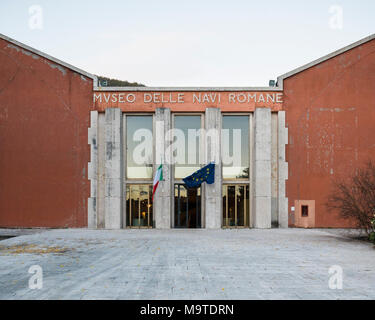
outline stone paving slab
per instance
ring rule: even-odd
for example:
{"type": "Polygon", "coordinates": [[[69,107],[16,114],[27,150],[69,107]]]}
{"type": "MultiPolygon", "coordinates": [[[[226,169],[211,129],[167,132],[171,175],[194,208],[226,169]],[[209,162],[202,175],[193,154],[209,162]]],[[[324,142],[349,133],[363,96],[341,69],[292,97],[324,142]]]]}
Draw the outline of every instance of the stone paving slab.
{"type": "Polygon", "coordinates": [[[301,229],[239,230],[104,230],[69,229],[65,230],[46,230],[0,241],[0,299],[375,299],[375,248],[369,243],[354,239],[356,232],[344,230],[307,230],[301,229]],[[27,283],[32,275],[27,272],[32,265],[40,265],[43,270],[43,289],[30,290],[27,283]],[[334,265],[341,266],[344,273],[342,290],[329,289],[329,268],[334,265]]]}

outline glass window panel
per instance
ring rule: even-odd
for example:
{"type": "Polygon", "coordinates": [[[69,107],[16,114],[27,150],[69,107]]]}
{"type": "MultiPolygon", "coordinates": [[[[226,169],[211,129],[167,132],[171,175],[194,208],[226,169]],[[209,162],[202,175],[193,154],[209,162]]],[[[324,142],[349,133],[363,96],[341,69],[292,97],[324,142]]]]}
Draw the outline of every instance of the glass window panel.
{"type": "Polygon", "coordinates": [[[148,206],[149,218],[149,227],[154,227],[153,214],[153,207],[152,198],[153,186],[151,185],[148,186],[149,190],[149,202],[148,206]]]}
{"type": "Polygon", "coordinates": [[[228,158],[223,165],[223,179],[245,179],[249,178],[249,129],[249,116],[223,116],[223,124],[222,122],[223,136],[227,133],[227,139],[222,138],[222,143],[223,153],[227,153],[228,158]],[[239,134],[241,140],[240,145],[235,134],[239,134]],[[235,161],[229,162],[229,158],[236,157],[237,154],[240,158],[231,159],[235,161]],[[239,130],[241,131],[235,131],[235,129],[239,130]]]}
{"type": "Polygon", "coordinates": [[[237,189],[236,194],[237,192],[237,226],[245,226],[245,187],[243,186],[238,186],[237,189]]]}
{"type": "Polygon", "coordinates": [[[250,225],[250,213],[249,209],[250,207],[249,190],[249,186],[246,186],[245,195],[246,202],[245,203],[245,207],[246,221],[245,226],[249,227],[250,225]]]}
{"type": "Polygon", "coordinates": [[[232,227],[235,226],[235,203],[235,186],[228,186],[227,190],[228,204],[228,214],[227,225],[228,227],[232,227]]]}
{"type": "Polygon", "coordinates": [[[196,226],[197,228],[201,228],[201,188],[197,188],[199,189],[196,189],[197,198],[196,203],[196,226]]]}
{"type": "Polygon", "coordinates": [[[185,227],[187,222],[187,211],[188,205],[187,192],[186,188],[181,185],[180,188],[181,205],[180,207],[181,211],[180,220],[180,225],[181,227],[185,227]]]}
{"type": "Polygon", "coordinates": [[[196,225],[196,220],[198,213],[197,189],[193,188],[191,188],[187,190],[187,227],[195,227],[196,225]]]}
{"type": "Polygon", "coordinates": [[[127,206],[126,210],[127,224],[128,227],[153,227],[152,202],[152,185],[127,185],[127,191],[126,200],[127,206]]]}
{"type": "Polygon", "coordinates": [[[131,206],[130,204],[131,210],[131,218],[130,225],[134,227],[138,227],[139,225],[139,186],[135,185],[130,187],[130,198],[131,206]]]}
{"type": "Polygon", "coordinates": [[[223,185],[223,227],[242,227],[249,226],[249,185],[223,185]]]}
{"type": "Polygon", "coordinates": [[[183,184],[175,184],[175,208],[174,206],[175,214],[175,228],[201,228],[201,192],[200,188],[191,188],[187,189],[183,184]]]}
{"type": "Polygon", "coordinates": [[[139,226],[142,227],[147,227],[148,225],[148,198],[149,200],[148,191],[148,186],[141,186],[140,189],[140,204],[139,217],[140,215],[139,226]]]}
{"type": "Polygon", "coordinates": [[[175,187],[175,227],[185,227],[186,225],[187,202],[187,193],[186,189],[183,185],[179,184],[176,184],[175,187]]]}
{"type": "Polygon", "coordinates": [[[152,139],[153,125],[153,120],[152,116],[126,116],[126,135],[127,139],[126,143],[127,149],[127,179],[152,179],[153,169],[153,143],[152,139]],[[134,139],[137,135],[140,140],[134,139]],[[141,155],[137,161],[137,155],[141,155]],[[142,150],[143,148],[143,152],[139,152],[142,150]]]}
{"type": "Polygon", "coordinates": [[[131,221],[131,217],[130,202],[130,188],[128,185],[126,188],[126,216],[127,226],[130,226],[131,221]]]}
{"type": "Polygon", "coordinates": [[[226,227],[227,227],[227,186],[223,186],[223,226],[226,227]]]}
{"type": "Polygon", "coordinates": [[[175,213],[175,227],[180,227],[181,215],[180,217],[181,207],[181,196],[180,185],[175,185],[175,201],[174,205],[175,213]]]}
{"type": "Polygon", "coordinates": [[[197,130],[201,129],[201,116],[180,116],[176,115],[174,118],[174,128],[182,130],[184,136],[184,140],[180,140],[175,137],[174,141],[178,151],[179,150],[184,149],[185,151],[184,163],[176,163],[175,168],[175,178],[180,179],[184,178],[190,175],[196,171],[200,169],[199,158],[199,151],[200,140],[198,135],[199,133],[197,130]],[[190,139],[188,139],[189,135],[189,129],[190,131],[190,139]],[[193,137],[196,132],[196,135],[193,139],[193,137]]]}

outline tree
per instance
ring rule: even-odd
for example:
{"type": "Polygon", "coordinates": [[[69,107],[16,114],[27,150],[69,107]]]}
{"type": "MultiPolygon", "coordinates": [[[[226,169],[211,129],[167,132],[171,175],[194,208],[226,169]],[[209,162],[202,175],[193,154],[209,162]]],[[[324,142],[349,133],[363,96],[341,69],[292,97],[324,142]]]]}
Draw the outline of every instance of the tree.
{"type": "Polygon", "coordinates": [[[358,169],[356,173],[351,176],[345,181],[335,181],[333,190],[328,199],[327,206],[329,210],[337,210],[342,218],[354,220],[359,228],[363,230],[371,237],[374,235],[375,229],[375,165],[370,161],[363,167],[358,169]]]}
{"type": "Polygon", "coordinates": [[[121,80],[113,79],[101,76],[98,76],[99,86],[110,87],[145,87],[145,85],[135,82],[130,82],[121,80]]]}

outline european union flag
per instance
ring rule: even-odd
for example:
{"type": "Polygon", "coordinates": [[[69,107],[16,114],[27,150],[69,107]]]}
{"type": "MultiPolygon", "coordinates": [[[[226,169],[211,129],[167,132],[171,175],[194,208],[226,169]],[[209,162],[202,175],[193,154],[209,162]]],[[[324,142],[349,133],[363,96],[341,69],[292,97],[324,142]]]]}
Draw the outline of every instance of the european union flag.
{"type": "Polygon", "coordinates": [[[191,175],[183,179],[184,182],[188,188],[198,188],[204,181],[208,184],[213,184],[215,179],[215,164],[213,163],[208,164],[208,165],[197,171],[191,175]]]}

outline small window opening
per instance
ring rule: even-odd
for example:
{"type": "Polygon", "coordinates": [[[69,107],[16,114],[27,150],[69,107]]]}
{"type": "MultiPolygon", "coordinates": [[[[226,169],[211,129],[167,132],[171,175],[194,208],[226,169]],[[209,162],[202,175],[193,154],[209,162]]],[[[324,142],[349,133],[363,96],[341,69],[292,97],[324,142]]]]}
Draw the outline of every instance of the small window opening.
{"type": "Polygon", "coordinates": [[[308,206],[306,205],[302,205],[301,208],[302,217],[308,217],[308,206]]]}

